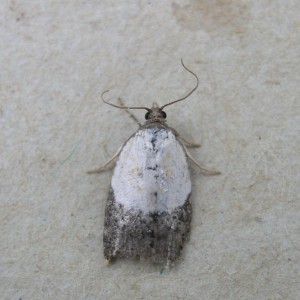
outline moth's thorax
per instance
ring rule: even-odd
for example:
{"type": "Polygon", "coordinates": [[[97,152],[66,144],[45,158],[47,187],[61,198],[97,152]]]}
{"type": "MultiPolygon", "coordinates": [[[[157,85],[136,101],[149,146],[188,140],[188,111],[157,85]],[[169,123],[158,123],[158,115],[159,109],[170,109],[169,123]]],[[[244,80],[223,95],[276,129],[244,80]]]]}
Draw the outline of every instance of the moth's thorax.
{"type": "Polygon", "coordinates": [[[112,179],[112,187],[115,197],[116,202],[122,204],[126,210],[139,210],[146,214],[154,212],[166,212],[170,213],[177,207],[183,205],[191,192],[191,185],[189,172],[186,155],[181,144],[178,141],[173,131],[165,124],[158,122],[152,122],[144,125],[127,141],[123,148],[116,165],[112,179]]]}
{"type": "Polygon", "coordinates": [[[150,119],[152,120],[147,120],[144,124],[138,131],[140,131],[146,129],[151,129],[155,130],[158,129],[162,129],[168,131],[174,131],[167,125],[166,120],[156,119],[150,119]]]}
{"type": "Polygon", "coordinates": [[[167,126],[166,120],[161,118],[151,118],[153,119],[146,120],[146,121],[143,126],[144,127],[146,125],[156,123],[162,124],[167,126]]]}

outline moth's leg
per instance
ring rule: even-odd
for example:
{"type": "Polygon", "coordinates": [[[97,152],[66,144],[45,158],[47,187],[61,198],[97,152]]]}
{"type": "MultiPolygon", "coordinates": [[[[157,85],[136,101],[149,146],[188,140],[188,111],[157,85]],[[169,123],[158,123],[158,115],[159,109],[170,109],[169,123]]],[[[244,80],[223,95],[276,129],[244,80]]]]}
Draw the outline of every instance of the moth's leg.
{"type": "Polygon", "coordinates": [[[106,163],[102,166],[94,170],[89,171],[86,173],[91,174],[97,174],[102,172],[108,169],[110,164],[115,161],[118,157],[123,147],[126,142],[118,149],[118,150],[112,158],[106,163]]]}
{"type": "Polygon", "coordinates": [[[198,144],[191,142],[188,141],[182,137],[178,135],[179,140],[187,147],[191,147],[196,148],[201,147],[201,144],[198,144]]]}
{"type": "Polygon", "coordinates": [[[201,144],[199,144],[188,141],[179,135],[179,134],[175,129],[170,127],[174,132],[177,138],[187,147],[195,147],[193,148],[201,147],[201,144]]]}
{"type": "Polygon", "coordinates": [[[188,158],[200,169],[202,173],[209,175],[217,175],[221,174],[221,172],[217,170],[209,169],[208,169],[200,164],[201,163],[197,162],[187,150],[185,146],[183,145],[184,150],[188,158]]]}
{"type": "MultiPolygon", "coordinates": [[[[139,121],[135,116],[134,114],[129,111],[129,109],[124,109],[129,115],[131,119],[135,121],[139,126],[140,128],[142,125],[139,121]]],[[[118,102],[119,102],[121,106],[125,106],[121,98],[118,98],[118,102]]]]}
{"type": "MultiPolygon", "coordinates": [[[[114,162],[118,157],[122,149],[126,142],[118,149],[118,150],[116,153],[107,163],[100,167],[94,170],[89,171],[86,173],[91,174],[97,174],[102,172],[108,169],[110,164],[114,162]]],[[[129,115],[139,126],[139,127],[143,126],[141,124],[135,116],[127,109],[124,110],[129,114],[129,115]]],[[[121,98],[118,98],[118,102],[119,102],[121,106],[125,106],[121,98]]]]}

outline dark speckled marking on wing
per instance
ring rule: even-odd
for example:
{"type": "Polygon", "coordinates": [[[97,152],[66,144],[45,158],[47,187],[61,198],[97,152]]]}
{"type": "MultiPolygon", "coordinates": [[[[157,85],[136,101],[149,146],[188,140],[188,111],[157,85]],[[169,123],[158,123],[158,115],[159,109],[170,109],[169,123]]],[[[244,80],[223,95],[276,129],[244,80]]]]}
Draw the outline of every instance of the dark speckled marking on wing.
{"type": "Polygon", "coordinates": [[[171,213],[164,212],[162,213],[151,213],[144,215],[141,211],[127,210],[123,210],[123,205],[115,202],[114,197],[113,190],[110,189],[109,195],[106,207],[105,216],[104,235],[103,239],[104,245],[104,255],[107,260],[111,260],[115,257],[134,257],[149,258],[152,262],[159,263],[174,262],[179,256],[185,242],[189,235],[192,210],[189,195],[184,204],[176,209],[171,213]]]}

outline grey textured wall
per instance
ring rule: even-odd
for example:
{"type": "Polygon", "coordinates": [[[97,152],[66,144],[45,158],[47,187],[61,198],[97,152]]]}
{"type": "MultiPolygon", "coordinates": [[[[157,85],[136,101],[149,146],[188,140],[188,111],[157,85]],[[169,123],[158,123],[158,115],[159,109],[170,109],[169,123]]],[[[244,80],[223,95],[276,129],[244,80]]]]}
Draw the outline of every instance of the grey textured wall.
{"type": "MultiPolygon", "coordinates": [[[[300,84],[300,48],[300,1],[254,1],[216,0],[146,1],[76,0],[72,1],[2,0],[1,5],[0,54],[0,157],[1,175],[0,194],[1,250],[0,263],[0,299],[287,299],[299,298],[299,276],[300,256],[299,222],[300,84]],[[203,176],[192,165],[193,193],[192,199],[194,211],[191,236],[176,267],[160,275],[160,267],[133,260],[121,260],[105,268],[102,252],[102,236],[104,212],[111,172],[93,177],[85,172],[103,164],[137,128],[124,112],[102,104],[100,97],[102,90],[111,89],[106,98],[115,103],[120,95],[126,104],[150,106],[154,100],[162,104],[184,95],[194,85],[194,79],[180,66],[180,57],[200,77],[199,89],[187,101],[167,108],[168,122],[186,138],[201,143],[202,148],[192,150],[192,154],[205,165],[222,170],[222,175],[213,177],[203,176]]],[[[141,121],[145,112],[139,111],[135,113],[141,121]]]]}

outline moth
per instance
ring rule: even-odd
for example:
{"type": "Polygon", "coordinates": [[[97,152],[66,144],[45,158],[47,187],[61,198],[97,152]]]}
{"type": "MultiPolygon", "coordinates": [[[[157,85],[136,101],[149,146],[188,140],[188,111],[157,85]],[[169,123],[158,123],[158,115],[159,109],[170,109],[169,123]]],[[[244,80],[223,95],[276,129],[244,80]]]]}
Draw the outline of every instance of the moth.
{"type": "Polygon", "coordinates": [[[210,170],[198,163],[188,152],[187,147],[199,147],[200,145],[189,142],[180,136],[175,129],[168,126],[166,122],[167,115],[164,109],[168,106],[188,98],[197,88],[199,84],[199,80],[196,74],[187,68],[181,60],[182,67],[195,77],[196,85],[186,96],[161,106],[154,102],[151,108],[145,107],[125,107],[121,101],[119,106],[106,101],[103,96],[107,91],[103,92],[101,96],[103,102],[117,108],[125,109],[132,119],[136,121],[139,126],[138,131],[131,136],[108,162],[98,169],[87,172],[91,174],[100,173],[108,169],[111,164],[116,162],[112,178],[106,205],[103,240],[104,256],[108,262],[117,257],[133,257],[149,259],[154,263],[164,264],[166,268],[174,264],[180,255],[183,246],[189,235],[192,215],[191,196],[191,183],[188,162],[189,158],[204,174],[216,175],[221,173],[215,170],[210,170]],[[134,109],[143,109],[147,111],[145,115],[146,122],[142,125],[130,111],[134,109]]]}

